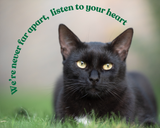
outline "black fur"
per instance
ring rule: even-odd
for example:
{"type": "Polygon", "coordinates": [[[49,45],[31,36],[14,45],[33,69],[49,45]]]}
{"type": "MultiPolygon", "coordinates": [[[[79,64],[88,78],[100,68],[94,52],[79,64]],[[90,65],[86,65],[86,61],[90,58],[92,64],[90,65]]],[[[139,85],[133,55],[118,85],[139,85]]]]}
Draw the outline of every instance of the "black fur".
{"type": "Polygon", "coordinates": [[[131,42],[133,34],[133,30],[134,29],[130,28],[125,31],[110,43],[91,42],[89,43],[81,42],[75,34],[64,25],[62,23],[59,27],[59,36],[61,51],[63,58],[63,75],[58,81],[56,85],[54,99],[54,106],[57,119],[63,119],[68,116],[75,117],[90,114],[93,109],[97,117],[102,117],[108,115],[110,116],[113,111],[117,116],[119,113],[121,117],[127,119],[125,120],[133,122],[137,118],[140,124],[155,124],[157,120],[157,113],[156,102],[154,94],[150,85],[147,79],[142,75],[138,73],[131,72],[131,73],[126,72],[126,62],[125,62],[131,42]],[[87,63],[87,67],[84,69],[79,68],[76,64],[77,60],[82,60],[87,63]],[[107,71],[102,69],[102,66],[107,63],[113,63],[113,68],[107,71]]]}

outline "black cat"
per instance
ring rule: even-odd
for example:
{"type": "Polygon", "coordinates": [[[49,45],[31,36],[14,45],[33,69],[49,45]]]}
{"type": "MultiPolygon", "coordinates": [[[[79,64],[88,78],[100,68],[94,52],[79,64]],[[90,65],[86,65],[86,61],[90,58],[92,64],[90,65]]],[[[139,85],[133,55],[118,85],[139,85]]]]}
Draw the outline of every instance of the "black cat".
{"type": "Polygon", "coordinates": [[[54,106],[57,119],[63,119],[66,117],[71,117],[75,118],[91,114],[93,109],[97,117],[103,117],[107,115],[111,116],[111,112],[121,116],[121,117],[126,119],[127,123],[129,121],[134,122],[136,118],[140,124],[155,124],[157,121],[157,110],[155,97],[151,87],[147,79],[142,75],[134,72],[126,73],[126,59],[131,42],[133,34],[133,29],[131,28],[127,29],[111,42],[110,43],[92,42],[87,43],[81,42],[77,36],[68,28],[62,24],[59,25],[59,39],[63,61],[63,75],[58,81],[55,89],[54,98],[54,106]]]}

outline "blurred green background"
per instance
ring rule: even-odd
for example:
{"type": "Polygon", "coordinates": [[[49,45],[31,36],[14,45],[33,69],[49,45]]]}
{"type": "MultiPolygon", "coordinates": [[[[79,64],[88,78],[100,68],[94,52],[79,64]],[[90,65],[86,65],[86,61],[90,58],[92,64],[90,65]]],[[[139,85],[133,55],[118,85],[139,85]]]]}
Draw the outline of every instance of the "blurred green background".
{"type": "MultiPolygon", "coordinates": [[[[147,72],[146,70],[146,72],[151,81],[152,84],[154,88],[155,93],[157,98],[158,106],[159,114],[160,112],[160,67],[159,69],[160,61],[160,14],[159,16],[160,10],[160,1],[156,0],[152,0],[154,1],[148,1],[150,5],[154,20],[155,20],[155,34],[154,32],[155,36],[155,40],[154,40],[156,45],[154,47],[147,50],[144,50],[143,54],[144,58],[148,59],[150,61],[148,61],[149,63],[147,68],[152,70],[147,72]]],[[[151,44],[153,43],[151,42],[150,42],[151,44]]]]}
{"type": "Polygon", "coordinates": [[[151,82],[153,86],[157,99],[159,111],[160,112],[160,69],[159,67],[160,63],[160,10],[160,1],[156,0],[150,1],[140,0],[130,1],[126,0],[118,1],[115,0],[111,1],[101,1],[96,0],[80,1],[81,0],[73,1],[45,1],[26,1],[24,2],[16,0],[12,1],[6,0],[0,0],[0,14],[1,18],[0,27],[0,59],[1,57],[0,66],[0,110],[1,116],[0,120],[5,119],[6,115],[14,115],[16,110],[21,107],[25,108],[29,112],[35,112],[42,116],[46,114],[52,116],[52,94],[54,87],[54,83],[62,71],[62,65],[61,63],[62,59],[59,48],[58,39],[58,26],[61,22],[65,24],[83,41],[99,41],[106,42],[111,41],[119,34],[126,29],[130,27],[134,27],[134,37],[127,60],[127,67],[129,71],[137,71],[141,72],[147,76],[151,82]],[[46,15],[50,16],[50,19],[39,26],[35,32],[31,33],[23,46],[17,63],[16,78],[18,91],[13,95],[10,94],[10,84],[9,80],[11,76],[11,66],[14,53],[17,46],[17,40],[21,38],[27,30],[35,21],[39,19],[42,15],[46,15]],[[52,17],[49,10],[53,8],[58,8],[75,4],[92,5],[105,8],[106,9],[111,8],[112,11],[127,19],[127,24],[124,26],[115,20],[103,14],[93,12],[77,11],[63,13],[56,16],[52,17]]]}

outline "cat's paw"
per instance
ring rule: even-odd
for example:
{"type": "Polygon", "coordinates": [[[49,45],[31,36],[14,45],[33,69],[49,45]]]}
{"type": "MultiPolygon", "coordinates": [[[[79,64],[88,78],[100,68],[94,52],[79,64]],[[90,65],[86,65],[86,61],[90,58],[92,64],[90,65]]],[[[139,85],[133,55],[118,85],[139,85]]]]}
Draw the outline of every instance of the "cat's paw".
{"type": "Polygon", "coordinates": [[[148,118],[141,124],[146,127],[150,127],[150,126],[154,127],[157,123],[153,118],[148,118]]]}

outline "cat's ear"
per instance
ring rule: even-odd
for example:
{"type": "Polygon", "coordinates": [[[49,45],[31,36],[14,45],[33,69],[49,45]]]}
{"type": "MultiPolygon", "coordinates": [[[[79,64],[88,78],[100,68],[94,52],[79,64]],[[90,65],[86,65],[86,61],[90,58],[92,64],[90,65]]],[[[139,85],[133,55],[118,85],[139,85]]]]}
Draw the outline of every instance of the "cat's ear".
{"type": "Polygon", "coordinates": [[[132,39],[133,33],[133,29],[131,28],[129,28],[126,30],[117,37],[111,42],[111,46],[114,53],[118,54],[119,56],[122,61],[125,61],[128,53],[128,51],[130,47],[132,39]]]}
{"type": "Polygon", "coordinates": [[[76,49],[76,48],[80,42],[79,38],[67,27],[63,24],[60,24],[59,27],[59,42],[61,47],[61,51],[63,58],[63,60],[66,60],[71,52],[72,50],[76,49]]]}

